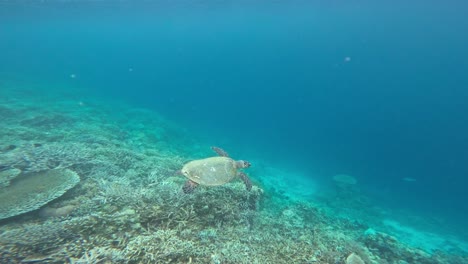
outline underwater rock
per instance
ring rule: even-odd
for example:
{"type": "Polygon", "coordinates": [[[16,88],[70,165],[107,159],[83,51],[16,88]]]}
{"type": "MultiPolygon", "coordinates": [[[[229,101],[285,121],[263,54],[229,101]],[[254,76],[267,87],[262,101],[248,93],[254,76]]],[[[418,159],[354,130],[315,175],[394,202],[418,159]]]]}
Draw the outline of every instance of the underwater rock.
{"type": "Polygon", "coordinates": [[[357,184],[357,180],[353,177],[349,175],[345,174],[339,174],[334,176],[333,175],[333,180],[336,184],[343,185],[355,185],[357,184]]]}
{"type": "Polygon", "coordinates": [[[76,173],[67,169],[56,169],[39,172],[29,173],[19,176],[7,187],[3,188],[0,194],[0,219],[3,219],[29,212],[38,209],[53,200],[63,195],[68,190],[72,188],[79,183],[80,179],[76,173]]]}
{"type": "Polygon", "coordinates": [[[337,198],[338,198],[345,201],[352,201],[357,202],[358,200],[358,193],[359,193],[357,181],[354,177],[346,174],[339,174],[334,176],[333,177],[333,181],[336,193],[337,198]]]}
{"type": "Polygon", "coordinates": [[[45,207],[40,209],[39,215],[44,218],[57,217],[64,217],[69,215],[76,207],[77,206],[71,205],[67,205],[62,207],[57,208],[45,207]]]}

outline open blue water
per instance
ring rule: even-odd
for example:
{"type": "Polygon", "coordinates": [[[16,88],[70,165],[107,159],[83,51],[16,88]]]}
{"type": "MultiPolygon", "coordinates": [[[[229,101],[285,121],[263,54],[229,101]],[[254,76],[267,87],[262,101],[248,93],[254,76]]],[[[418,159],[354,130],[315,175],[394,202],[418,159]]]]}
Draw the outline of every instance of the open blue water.
{"type": "Polygon", "coordinates": [[[252,153],[288,170],[297,170],[317,181],[325,181],[335,174],[344,173],[355,176],[365,191],[389,207],[412,210],[423,215],[438,215],[461,227],[468,219],[468,22],[466,1],[292,1],[0,1],[0,76],[21,76],[37,82],[66,83],[109,99],[122,100],[155,110],[190,130],[194,134],[239,153],[252,153]]]}

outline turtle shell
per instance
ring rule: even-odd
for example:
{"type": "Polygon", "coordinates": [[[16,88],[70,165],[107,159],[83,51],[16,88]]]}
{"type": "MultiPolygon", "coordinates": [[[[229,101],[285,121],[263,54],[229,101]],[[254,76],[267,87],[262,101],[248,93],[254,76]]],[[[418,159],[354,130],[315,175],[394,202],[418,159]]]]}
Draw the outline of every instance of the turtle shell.
{"type": "Polygon", "coordinates": [[[226,183],[233,179],[237,174],[236,162],[232,159],[227,157],[212,157],[204,159],[195,160],[188,163],[184,165],[181,171],[186,177],[195,182],[202,185],[212,186],[221,185],[226,183]]]}

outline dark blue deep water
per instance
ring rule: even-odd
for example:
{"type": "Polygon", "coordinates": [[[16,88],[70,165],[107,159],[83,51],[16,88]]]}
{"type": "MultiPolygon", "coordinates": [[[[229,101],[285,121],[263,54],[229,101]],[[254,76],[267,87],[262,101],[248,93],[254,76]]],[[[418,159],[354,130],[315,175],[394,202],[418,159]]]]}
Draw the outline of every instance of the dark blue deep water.
{"type": "Polygon", "coordinates": [[[128,102],[153,109],[191,131],[195,135],[238,152],[249,152],[289,169],[295,169],[322,180],[339,173],[354,175],[366,191],[389,206],[409,209],[428,215],[440,215],[460,224],[468,221],[468,18],[466,1],[311,1],[0,1],[0,75],[27,78],[34,82],[64,83],[87,90],[99,96],[128,102]]]}

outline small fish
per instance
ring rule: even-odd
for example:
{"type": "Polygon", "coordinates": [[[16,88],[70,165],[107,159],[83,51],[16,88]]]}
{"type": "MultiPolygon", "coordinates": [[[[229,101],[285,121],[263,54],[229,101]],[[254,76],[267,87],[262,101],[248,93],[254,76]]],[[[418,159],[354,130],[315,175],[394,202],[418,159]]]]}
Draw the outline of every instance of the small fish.
{"type": "Polygon", "coordinates": [[[410,182],[416,182],[416,179],[414,178],[408,177],[406,177],[402,179],[403,181],[410,182]]]}

